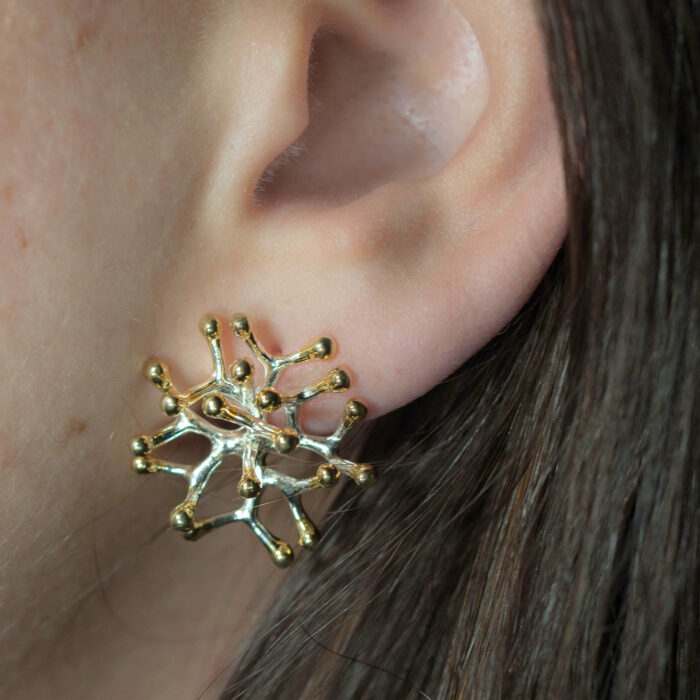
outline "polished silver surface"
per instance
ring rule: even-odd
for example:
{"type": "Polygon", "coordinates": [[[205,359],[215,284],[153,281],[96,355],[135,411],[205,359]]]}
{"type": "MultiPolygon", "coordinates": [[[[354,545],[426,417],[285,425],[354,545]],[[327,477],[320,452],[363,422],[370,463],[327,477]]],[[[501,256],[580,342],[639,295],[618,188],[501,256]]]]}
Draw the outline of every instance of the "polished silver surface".
{"type": "Polygon", "coordinates": [[[319,540],[318,531],[303,509],[301,495],[307,491],[334,486],[343,473],[364,488],[375,483],[375,473],[370,465],[356,463],[338,456],[338,447],[348,431],[367,414],[366,406],[356,399],[347,401],[342,419],[334,433],[326,437],[311,436],[302,432],[299,414],[304,403],[326,392],[344,392],[351,386],[345,370],[335,368],[315,383],[293,394],[283,394],[275,386],[282,372],[292,365],[315,359],[327,360],[333,352],[333,341],[324,337],[288,356],[271,356],[259,345],[244,314],[236,314],[230,322],[233,332],[246,342],[263,367],[263,377],[259,386],[254,383],[254,363],[248,358],[239,359],[226,368],[220,342],[221,324],[214,316],[204,316],[200,322],[200,330],[209,343],[215,370],[209,380],[182,393],[175,392],[166,364],[154,359],[144,366],[144,375],[165,394],[161,402],[162,411],[175,420],[155,434],[138,436],[131,441],[133,470],[142,474],[163,472],[184,478],[188,481],[187,497],[170,513],[170,525],[187,539],[194,540],[220,526],[234,522],[245,522],[265,546],[277,566],[288,566],[294,560],[291,547],[271,533],[259,519],[259,503],[266,487],[276,488],[284,495],[296,524],[301,547],[313,548],[319,540]],[[241,477],[238,489],[245,501],[234,510],[200,520],[196,518],[196,506],[212,474],[230,454],[241,458],[241,477]],[[153,456],[154,450],[187,434],[199,435],[209,440],[212,451],[198,465],[185,465],[162,461],[153,456]],[[314,474],[306,478],[295,478],[267,465],[266,458],[269,453],[288,455],[299,447],[315,453],[323,460],[314,474]],[[280,428],[268,422],[267,416],[278,410],[284,410],[286,426],[280,428]],[[198,403],[203,415],[195,411],[198,403]]]}

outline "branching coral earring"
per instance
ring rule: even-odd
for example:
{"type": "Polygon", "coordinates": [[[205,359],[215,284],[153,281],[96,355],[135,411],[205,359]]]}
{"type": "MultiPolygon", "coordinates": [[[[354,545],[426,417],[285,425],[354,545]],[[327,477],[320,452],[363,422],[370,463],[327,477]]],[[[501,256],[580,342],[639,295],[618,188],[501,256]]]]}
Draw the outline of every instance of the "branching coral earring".
{"type": "Polygon", "coordinates": [[[334,434],[324,438],[306,435],[301,429],[299,413],[304,403],[325,392],[343,392],[350,387],[349,377],[343,369],[335,368],[314,384],[294,394],[283,394],[274,387],[280,374],[291,365],[315,359],[327,360],[333,352],[333,341],[323,337],[292,355],[277,357],[269,355],[257,342],[245,315],[237,314],[230,322],[233,332],[247,343],[264,368],[263,382],[257,387],[253,381],[254,369],[251,359],[241,357],[226,369],[220,341],[220,322],[212,316],[204,316],[200,322],[200,330],[208,342],[213,357],[214,371],[209,381],[181,393],[175,392],[165,363],[150,360],[144,367],[145,376],[165,394],[161,402],[163,413],[176,419],[154,435],[142,435],[132,439],[133,469],[140,474],[163,472],[183,477],[188,481],[187,497],[170,513],[170,525],[191,541],[218,527],[233,522],[246,522],[268,550],[275,564],[283,568],[293,563],[292,547],[271,534],[258,518],[259,501],[266,486],[278,488],[287,500],[298,530],[300,546],[311,549],[317,544],[320,535],[302,507],[301,494],[317,488],[335,486],[342,472],[363,488],[375,483],[375,470],[369,465],[356,463],[338,456],[339,444],[349,430],[366,416],[367,408],[355,398],[346,403],[343,417],[334,434]],[[233,454],[241,456],[242,472],[238,490],[244,501],[238,509],[200,520],[195,517],[196,506],[209,479],[225,457],[233,454]],[[151,456],[155,449],[186,434],[197,434],[211,441],[210,454],[197,466],[181,465],[163,461],[151,456]],[[266,466],[268,453],[289,454],[299,447],[315,452],[324,460],[313,477],[298,479],[266,466]],[[286,427],[280,428],[268,423],[267,415],[282,408],[286,417],[286,427]],[[192,409],[201,401],[202,416],[192,409]],[[230,428],[220,428],[221,422],[230,423],[230,428]]]}

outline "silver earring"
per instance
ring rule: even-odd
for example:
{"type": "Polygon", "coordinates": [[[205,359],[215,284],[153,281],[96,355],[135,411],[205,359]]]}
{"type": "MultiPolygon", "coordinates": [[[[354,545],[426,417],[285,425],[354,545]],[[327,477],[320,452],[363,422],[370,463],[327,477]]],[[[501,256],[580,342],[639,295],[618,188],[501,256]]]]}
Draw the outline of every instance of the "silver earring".
{"type": "Polygon", "coordinates": [[[139,474],[163,472],[186,478],[188,485],[187,497],[170,513],[170,525],[188,540],[194,540],[220,526],[234,522],[246,522],[266,547],[276,565],[286,567],[294,561],[290,544],[274,537],[259,519],[258,507],[263,491],[267,486],[279,489],[286,499],[296,524],[301,547],[311,549],[319,542],[319,533],[302,507],[301,496],[304,492],[334,486],[342,473],[364,488],[375,484],[376,476],[372,465],[354,463],[337,455],[340,442],[350,429],[367,415],[365,404],[353,398],[346,403],[342,419],[334,433],[326,437],[306,435],[300,427],[299,412],[304,403],[326,392],[345,392],[351,384],[345,370],[335,368],[317,382],[293,394],[283,394],[274,387],[282,372],[292,365],[315,359],[326,360],[333,354],[333,342],[324,336],[292,355],[277,357],[268,354],[257,342],[245,315],[237,314],[229,321],[233,333],[245,341],[264,369],[263,382],[255,386],[253,362],[248,358],[238,359],[226,368],[220,342],[221,323],[215,317],[207,315],[200,320],[200,330],[208,342],[213,358],[214,372],[208,381],[181,393],[175,391],[164,362],[150,360],[144,367],[144,374],[164,395],[161,402],[162,411],[175,420],[155,434],[138,436],[132,440],[132,467],[139,474]],[[198,520],[194,511],[210,477],[227,455],[239,455],[242,463],[238,491],[245,501],[236,510],[198,520]],[[200,463],[193,466],[166,462],[153,457],[153,450],[186,434],[200,435],[211,441],[211,453],[200,463]],[[268,453],[289,454],[300,447],[316,453],[323,461],[309,478],[294,478],[266,465],[268,453]],[[279,428],[267,422],[267,415],[280,409],[285,413],[287,427],[279,428]],[[201,414],[193,409],[200,402],[201,414]],[[221,423],[232,425],[222,429],[221,423]]]}

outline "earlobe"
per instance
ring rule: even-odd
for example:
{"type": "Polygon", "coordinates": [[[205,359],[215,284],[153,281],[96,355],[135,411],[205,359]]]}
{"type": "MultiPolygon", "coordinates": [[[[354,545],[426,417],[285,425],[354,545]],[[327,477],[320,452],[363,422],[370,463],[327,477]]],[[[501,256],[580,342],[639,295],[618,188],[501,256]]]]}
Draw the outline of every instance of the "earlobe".
{"type": "MultiPolygon", "coordinates": [[[[338,363],[354,368],[354,392],[367,402],[372,418],[419,397],[451,373],[510,320],[532,292],[557,251],[566,231],[565,195],[557,128],[547,84],[546,65],[532,7],[514,0],[498,0],[487,5],[471,0],[450,4],[421,0],[389,5],[368,0],[359,4],[329,3],[338,33],[317,35],[324,47],[317,47],[318,71],[334,66],[342,71],[338,88],[332,71],[315,79],[325,84],[322,109],[311,110],[306,150],[281,164],[260,166],[267,177],[236,216],[237,229],[230,239],[220,230],[207,231],[206,259],[216,250],[217,272],[198,275],[192,316],[206,308],[228,313],[221,300],[246,310],[252,318],[268,320],[276,335],[268,340],[285,352],[323,333],[338,340],[338,363]],[[448,86],[438,96],[430,127],[437,140],[445,129],[455,150],[448,162],[415,158],[415,142],[398,140],[390,119],[384,124],[391,147],[384,151],[369,121],[364,128],[371,153],[352,161],[362,142],[343,119],[350,98],[358,100],[363,118],[384,113],[391,84],[382,78],[373,91],[370,82],[381,74],[377,45],[394,48],[410,44],[410,33],[444,20],[447,6],[460,9],[480,43],[488,76],[488,96],[472,129],[467,118],[458,144],[453,118],[470,98],[465,92],[450,111],[440,100],[454,87],[457,70],[444,57],[458,58],[457,43],[433,65],[428,54],[409,71],[386,71],[396,78],[434,69],[433,84],[448,86]],[[386,7],[397,7],[394,22],[366,21],[386,7]],[[376,163],[395,156],[390,168],[382,170],[376,163]],[[363,85],[366,89],[343,92],[342,85],[363,85]],[[346,152],[332,137],[348,138],[346,152]]],[[[323,417],[328,406],[305,416],[307,430],[327,430],[323,417]]],[[[394,61],[387,47],[381,60],[394,61]]],[[[426,42],[440,37],[436,28],[426,42]]]]}

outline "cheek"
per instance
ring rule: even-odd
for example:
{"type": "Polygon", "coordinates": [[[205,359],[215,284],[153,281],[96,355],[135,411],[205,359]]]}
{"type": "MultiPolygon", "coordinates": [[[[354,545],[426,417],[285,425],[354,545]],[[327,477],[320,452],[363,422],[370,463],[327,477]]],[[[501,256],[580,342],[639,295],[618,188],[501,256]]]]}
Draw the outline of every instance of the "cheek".
{"type": "Polygon", "coordinates": [[[25,277],[22,272],[29,254],[29,238],[25,227],[18,219],[12,209],[12,204],[15,194],[16,184],[9,180],[0,186],[0,220],[2,224],[2,232],[0,236],[0,327],[4,326],[17,303],[18,298],[22,296],[25,277]]]}
{"type": "MultiPolygon", "coordinates": [[[[0,237],[0,350],[6,364],[26,358],[31,351],[30,343],[48,342],[58,312],[75,306],[84,292],[86,277],[79,274],[79,267],[76,263],[76,250],[86,251],[85,241],[71,228],[60,224],[60,218],[57,213],[61,207],[61,199],[54,188],[38,179],[32,181],[26,174],[15,171],[10,175],[3,172],[0,187],[0,219],[2,226],[0,237]]],[[[21,147],[24,136],[14,140],[14,147],[21,147]]],[[[31,153],[31,145],[26,143],[27,152],[31,153]]],[[[5,154],[0,149],[0,161],[5,154]]]]}
{"type": "Polygon", "coordinates": [[[91,153],[86,145],[93,142],[93,136],[82,114],[90,110],[90,100],[81,94],[78,67],[72,54],[71,24],[54,15],[58,9],[35,14],[24,6],[6,7],[5,25],[13,30],[3,33],[0,52],[0,323],[3,351],[15,327],[31,317],[35,323],[44,321],[48,308],[70,305],[71,293],[77,291],[71,280],[70,252],[81,248],[75,214],[80,208],[84,187],[84,175],[93,166],[91,153]],[[64,32],[55,31],[60,19],[64,32]]]}
{"type": "MultiPolygon", "coordinates": [[[[133,113],[148,80],[140,73],[129,72],[117,60],[115,32],[132,33],[137,16],[120,23],[97,23],[92,34],[86,30],[80,13],[93,2],[69,5],[42,3],[32,13],[28,3],[14,3],[12,8],[0,8],[0,385],[4,387],[4,402],[12,407],[13,420],[2,426],[0,438],[9,458],[24,450],[22,460],[38,458],[61,411],[80,402],[79,392],[101,383],[105,358],[124,356],[123,337],[115,350],[115,328],[129,328],[137,299],[147,306],[151,274],[147,256],[142,254],[147,238],[145,229],[160,230],[167,227],[145,211],[147,201],[157,202],[165,186],[163,161],[149,157],[144,127],[155,116],[133,113]],[[119,78],[121,74],[138,76],[138,85],[119,78]],[[146,183],[140,191],[133,185],[140,180],[146,183]],[[26,439],[31,432],[42,439],[26,439]]],[[[152,67],[158,62],[144,60],[144,37],[140,45],[118,53],[152,67]]]]}
{"type": "Polygon", "coordinates": [[[173,154],[179,152],[181,133],[191,133],[178,125],[177,97],[183,95],[186,56],[182,56],[184,26],[171,26],[167,32],[155,25],[163,20],[149,3],[129,3],[129,12],[110,4],[79,0],[73,3],[41,3],[32,8],[29,3],[0,4],[0,350],[6,364],[20,364],[33,345],[72,346],[80,339],[84,354],[89,352],[95,332],[104,337],[120,322],[127,327],[136,307],[149,307],[151,287],[165,256],[154,262],[153,250],[168,251],[167,236],[181,229],[184,178],[174,177],[173,154]],[[154,52],[154,32],[163,38],[154,52]]]}

